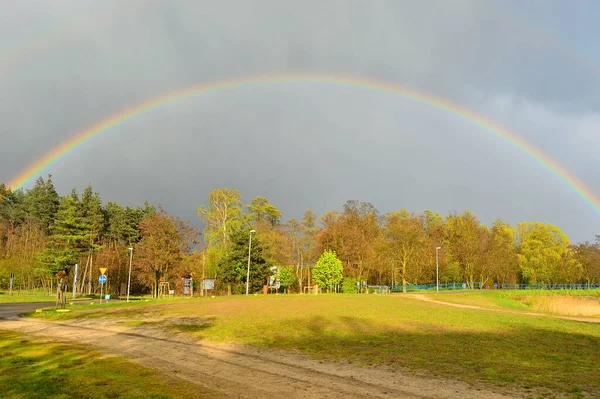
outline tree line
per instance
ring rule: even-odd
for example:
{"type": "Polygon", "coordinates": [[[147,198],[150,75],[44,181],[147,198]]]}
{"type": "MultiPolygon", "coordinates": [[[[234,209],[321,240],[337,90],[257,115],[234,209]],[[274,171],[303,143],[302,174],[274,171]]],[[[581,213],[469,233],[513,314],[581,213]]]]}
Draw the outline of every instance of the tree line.
{"type": "Polygon", "coordinates": [[[59,196],[49,175],[46,180],[39,178],[30,190],[11,190],[0,183],[0,286],[7,288],[11,272],[15,277],[14,284],[16,290],[41,289],[51,294],[56,287],[58,276],[66,274],[73,282],[76,264],[79,265],[77,284],[77,292],[91,294],[99,291],[99,268],[107,268],[108,284],[106,292],[123,293],[128,277],[129,247],[135,251],[136,263],[132,279],[133,292],[156,292],[159,280],[183,273],[193,254],[193,248],[199,241],[200,232],[190,227],[189,223],[147,203],[137,207],[124,206],[114,202],[103,203],[100,196],[90,185],[80,194],[74,188],[69,195],[59,196]]]}
{"type": "MultiPolygon", "coordinates": [[[[220,283],[227,286],[228,291],[242,293],[245,280],[244,268],[250,229],[257,231],[251,240],[259,246],[262,255],[260,265],[250,280],[255,282],[255,289],[276,277],[286,289],[301,292],[306,285],[310,286],[316,274],[314,269],[329,250],[342,262],[343,277],[340,281],[343,290],[353,292],[365,282],[369,284],[402,286],[405,290],[407,285],[434,283],[436,279],[436,249],[438,248],[440,283],[464,283],[470,287],[478,285],[529,283],[577,283],[600,284],[600,241],[573,245],[565,234],[557,226],[536,222],[523,222],[513,226],[499,219],[490,226],[481,223],[472,212],[454,213],[444,217],[429,210],[416,214],[403,209],[382,215],[371,203],[352,200],[346,202],[342,210],[327,212],[319,218],[309,208],[300,220],[292,218],[282,223],[280,211],[264,197],[257,197],[244,206],[237,190],[223,188],[212,191],[209,195],[208,205],[200,207],[198,212],[205,222],[204,237],[206,244],[204,252],[211,275],[220,277],[220,283]]],[[[253,252],[251,264],[259,260],[253,252]]]]}
{"type": "Polygon", "coordinates": [[[146,203],[137,207],[124,206],[114,202],[103,203],[99,194],[89,185],[81,194],[74,190],[68,195],[59,196],[50,177],[37,180],[33,188],[26,190],[11,190],[0,183],[0,286],[7,287],[10,273],[15,273],[16,289],[41,288],[51,293],[56,284],[56,274],[62,271],[73,278],[75,264],[79,265],[78,291],[89,294],[99,291],[98,278],[100,266],[108,269],[108,292],[123,294],[128,275],[130,248],[133,252],[132,292],[157,294],[160,282],[168,282],[180,290],[183,277],[192,277],[198,282],[205,278],[215,278],[217,292],[236,294],[245,293],[248,258],[250,254],[250,290],[255,293],[277,281],[287,292],[302,292],[316,283],[324,289],[351,292],[363,289],[363,284],[403,286],[434,283],[436,278],[436,254],[439,259],[439,282],[465,284],[469,286],[526,283],[579,283],[596,284],[600,282],[600,240],[573,245],[557,226],[538,222],[523,222],[513,226],[499,219],[488,227],[469,211],[442,216],[429,210],[416,214],[403,209],[383,215],[369,202],[347,201],[341,210],[327,212],[319,217],[309,209],[298,219],[283,220],[281,211],[264,197],[256,197],[245,205],[238,190],[224,188],[213,190],[208,196],[207,202],[196,210],[204,225],[202,232],[192,227],[189,222],[171,215],[163,209],[146,203]],[[253,245],[248,253],[251,233],[253,245]]]}

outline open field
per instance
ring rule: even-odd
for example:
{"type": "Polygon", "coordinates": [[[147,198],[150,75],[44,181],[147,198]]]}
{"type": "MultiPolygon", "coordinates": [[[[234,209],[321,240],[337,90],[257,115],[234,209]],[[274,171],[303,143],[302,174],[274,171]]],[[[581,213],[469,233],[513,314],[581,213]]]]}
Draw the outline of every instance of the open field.
{"type": "Polygon", "coordinates": [[[599,365],[596,357],[600,349],[600,329],[594,324],[514,313],[493,312],[474,309],[459,309],[421,301],[399,295],[324,295],[314,296],[280,295],[274,296],[211,298],[108,305],[104,307],[81,305],[68,314],[44,313],[35,317],[53,320],[78,320],[111,319],[115,324],[140,329],[157,328],[213,341],[244,343],[263,348],[271,348],[308,354],[316,358],[350,362],[359,366],[381,365],[417,373],[465,381],[469,383],[482,383],[502,389],[513,389],[528,392],[533,396],[542,395],[576,397],[600,395],[599,365]]]}
{"type": "Polygon", "coordinates": [[[130,362],[120,357],[106,355],[81,345],[52,342],[13,332],[0,330],[0,383],[3,398],[182,398],[199,398],[214,397],[214,393],[188,382],[162,375],[151,369],[130,362]]]}

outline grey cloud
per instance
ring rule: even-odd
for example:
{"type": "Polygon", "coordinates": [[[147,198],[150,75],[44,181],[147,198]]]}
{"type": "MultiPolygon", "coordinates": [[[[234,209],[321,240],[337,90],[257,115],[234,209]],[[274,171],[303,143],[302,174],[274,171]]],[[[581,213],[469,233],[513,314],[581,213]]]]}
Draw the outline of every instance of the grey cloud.
{"type": "MultiPolygon", "coordinates": [[[[594,156],[577,149],[590,141],[587,133],[569,136],[554,127],[557,121],[592,133],[598,92],[591,70],[543,45],[538,32],[514,20],[486,2],[315,1],[293,2],[274,1],[131,1],[37,2],[34,8],[0,1],[0,52],[35,31],[50,28],[50,34],[17,61],[0,64],[0,133],[3,139],[0,180],[8,180],[23,167],[66,138],[118,111],[157,95],[193,84],[231,77],[290,70],[356,74],[404,84],[442,95],[500,119],[584,175],[594,156]],[[572,151],[543,144],[543,133],[572,144],[572,151]],[[502,98],[525,98],[530,108],[512,104],[503,109],[496,103],[502,98]],[[534,105],[544,112],[531,112],[534,105]]],[[[558,223],[575,239],[589,239],[598,231],[587,210],[550,176],[522,156],[472,127],[445,115],[386,94],[322,85],[280,85],[271,87],[256,86],[210,94],[156,110],[108,132],[64,159],[51,169],[61,190],[93,183],[106,199],[135,203],[146,199],[164,204],[170,211],[190,218],[212,188],[226,186],[239,188],[246,199],[265,194],[289,216],[299,216],[306,206],[318,211],[340,207],[347,198],[370,200],[384,212],[404,206],[417,212],[427,207],[442,212],[472,208],[487,222],[498,216],[512,221],[537,219],[558,223]]]]}

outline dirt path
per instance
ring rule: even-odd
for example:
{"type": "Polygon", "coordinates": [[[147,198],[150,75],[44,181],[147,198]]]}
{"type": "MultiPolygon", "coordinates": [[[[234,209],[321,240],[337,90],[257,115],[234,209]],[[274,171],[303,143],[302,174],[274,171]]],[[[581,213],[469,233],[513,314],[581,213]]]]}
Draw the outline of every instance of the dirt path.
{"type": "Polygon", "coordinates": [[[432,299],[431,297],[424,295],[419,295],[409,294],[407,297],[437,304],[453,307],[467,309],[472,309],[496,312],[499,313],[524,315],[538,317],[547,317],[567,320],[594,323],[600,323],[600,318],[580,317],[560,316],[542,313],[530,312],[514,310],[491,308],[474,305],[459,304],[432,299]]]}
{"type": "Polygon", "coordinates": [[[223,398],[255,398],[272,396],[295,398],[464,398],[482,398],[496,399],[514,397],[491,392],[460,382],[409,375],[386,368],[361,368],[351,365],[314,360],[302,355],[277,351],[266,351],[230,344],[219,344],[195,340],[182,335],[146,328],[132,328],[120,326],[111,320],[90,320],[66,322],[50,322],[33,319],[12,318],[0,321],[0,328],[17,331],[62,341],[73,341],[94,346],[106,353],[119,355],[162,372],[173,375],[222,393],[223,398]]]}

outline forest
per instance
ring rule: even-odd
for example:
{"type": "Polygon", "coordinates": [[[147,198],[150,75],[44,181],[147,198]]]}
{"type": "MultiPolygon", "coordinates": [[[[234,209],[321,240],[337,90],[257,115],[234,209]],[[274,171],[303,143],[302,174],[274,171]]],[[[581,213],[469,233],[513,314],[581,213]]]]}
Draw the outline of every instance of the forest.
{"type": "Polygon", "coordinates": [[[470,211],[442,216],[429,210],[416,214],[403,209],[382,215],[371,203],[353,200],[347,201],[341,210],[329,211],[319,217],[308,208],[300,219],[284,219],[279,209],[264,197],[257,197],[245,204],[237,190],[225,188],[214,189],[197,211],[203,226],[203,232],[158,206],[145,203],[137,207],[124,206],[115,202],[104,203],[90,185],[79,194],[74,188],[68,195],[59,195],[49,175],[37,180],[30,190],[13,190],[0,183],[0,288],[6,288],[14,272],[14,290],[41,290],[50,293],[55,289],[57,273],[64,271],[72,280],[75,264],[79,264],[78,293],[91,294],[99,291],[99,267],[108,268],[106,292],[123,294],[132,257],[132,292],[157,295],[159,282],[167,281],[181,293],[183,277],[193,277],[196,282],[204,278],[215,278],[216,294],[241,294],[245,291],[250,233],[252,229],[250,290],[257,293],[265,285],[277,280],[286,292],[300,292],[318,277],[315,265],[320,257],[335,257],[341,264],[340,284],[343,291],[356,292],[356,283],[403,286],[436,282],[436,251],[439,258],[440,283],[463,283],[472,288],[479,285],[530,283],[573,283],[596,284],[600,283],[600,236],[593,242],[573,244],[559,227],[542,222],[522,222],[513,226],[499,219],[487,227],[470,211]]]}

